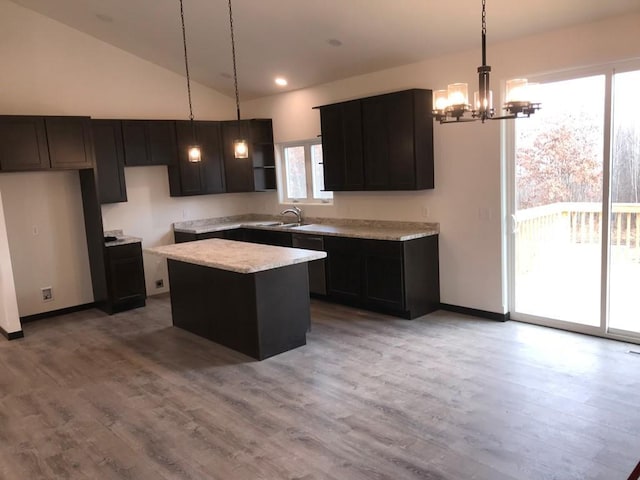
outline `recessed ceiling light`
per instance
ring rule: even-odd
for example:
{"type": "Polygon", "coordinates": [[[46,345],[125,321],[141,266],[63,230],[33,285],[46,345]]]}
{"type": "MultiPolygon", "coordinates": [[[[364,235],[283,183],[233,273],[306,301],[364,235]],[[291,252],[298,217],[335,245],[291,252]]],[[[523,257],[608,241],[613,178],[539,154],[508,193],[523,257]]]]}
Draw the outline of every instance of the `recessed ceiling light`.
{"type": "Polygon", "coordinates": [[[288,83],[286,79],[282,77],[278,77],[275,79],[275,83],[279,86],[287,86],[288,83]]]}
{"type": "Polygon", "coordinates": [[[342,41],[339,41],[341,40],[334,38],[332,38],[327,40],[327,43],[331,46],[335,47],[339,47],[343,45],[342,41]]]}

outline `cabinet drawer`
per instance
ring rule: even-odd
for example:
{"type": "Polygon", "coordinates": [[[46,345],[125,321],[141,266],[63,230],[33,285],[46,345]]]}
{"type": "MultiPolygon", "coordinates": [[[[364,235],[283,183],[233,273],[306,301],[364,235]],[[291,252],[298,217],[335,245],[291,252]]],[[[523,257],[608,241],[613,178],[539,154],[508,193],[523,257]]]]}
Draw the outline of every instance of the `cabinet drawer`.
{"type": "Polygon", "coordinates": [[[131,243],[133,244],[128,244],[112,246],[106,248],[107,254],[110,260],[114,260],[135,257],[142,255],[141,244],[139,243],[131,243]]]}

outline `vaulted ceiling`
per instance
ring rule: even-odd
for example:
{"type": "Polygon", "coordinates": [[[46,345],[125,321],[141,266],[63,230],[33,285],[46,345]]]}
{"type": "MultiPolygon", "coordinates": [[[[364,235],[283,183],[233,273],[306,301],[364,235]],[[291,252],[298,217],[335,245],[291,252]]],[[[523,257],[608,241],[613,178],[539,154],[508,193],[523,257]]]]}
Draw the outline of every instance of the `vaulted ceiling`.
{"type": "MultiPolygon", "coordinates": [[[[418,61],[433,56],[479,47],[481,20],[481,0],[232,0],[241,100],[279,93],[283,89],[274,85],[274,78],[280,74],[290,82],[285,90],[296,89],[418,61]]],[[[178,0],[10,0],[178,73],[185,74],[178,0]]],[[[640,0],[487,0],[487,32],[489,45],[495,42],[632,12],[640,12],[640,0]]],[[[184,5],[190,66],[193,78],[199,82],[228,95],[233,95],[232,66],[227,0],[184,0],[184,5]]]]}

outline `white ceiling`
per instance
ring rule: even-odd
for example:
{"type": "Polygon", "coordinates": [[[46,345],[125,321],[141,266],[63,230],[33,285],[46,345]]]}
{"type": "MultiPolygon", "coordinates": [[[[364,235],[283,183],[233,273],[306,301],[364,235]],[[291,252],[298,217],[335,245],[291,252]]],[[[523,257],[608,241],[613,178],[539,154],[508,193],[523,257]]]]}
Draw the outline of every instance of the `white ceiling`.
{"type": "MultiPolygon", "coordinates": [[[[289,79],[288,91],[418,61],[432,56],[479,47],[480,42],[481,0],[233,0],[233,9],[240,96],[242,101],[283,91],[273,81],[278,74],[289,79]],[[338,47],[328,44],[332,38],[343,43],[338,47]]],[[[11,0],[173,71],[184,74],[184,64],[178,0],[11,0]]],[[[487,0],[487,37],[490,43],[640,10],[640,0],[487,0]]],[[[233,95],[232,64],[227,0],[184,0],[190,68],[194,79],[227,95],[233,95]]]]}

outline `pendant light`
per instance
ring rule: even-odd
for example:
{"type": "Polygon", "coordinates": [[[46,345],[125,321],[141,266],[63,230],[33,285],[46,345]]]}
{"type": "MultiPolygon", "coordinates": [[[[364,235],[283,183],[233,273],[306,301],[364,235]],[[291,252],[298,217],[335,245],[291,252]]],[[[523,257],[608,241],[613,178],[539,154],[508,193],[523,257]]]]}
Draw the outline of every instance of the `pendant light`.
{"type": "Polygon", "coordinates": [[[229,16],[233,66],[233,71],[237,117],[238,129],[238,138],[234,139],[233,143],[234,149],[234,157],[238,159],[244,159],[248,158],[249,150],[247,140],[242,137],[241,133],[242,127],[240,119],[240,108],[238,88],[237,72],[235,48],[234,30],[233,23],[232,7],[231,0],[228,0],[229,16]]]}
{"type": "Polygon", "coordinates": [[[192,143],[187,147],[188,159],[189,162],[196,163],[201,161],[201,148],[196,142],[194,119],[193,113],[191,91],[189,67],[188,60],[186,38],[186,34],[183,5],[183,0],[179,0],[180,6],[181,21],[183,42],[185,67],[186,73],[189,110],[189,117],[192,133],[192,143]]]}
{"type": "Polygon", "coordinates": [[[433,92],[433,114],[435,119],[441,123],[451,123],[480,120],[484,123],[485,120],[512,119],[523,117],[528,117],[540,108],[540,103],[532,102],[533,84],[528,83],[526,79],[515,79],[506,81],[506,101],[503,107],[507,114],[500,116],[495,116],[495,111],[493,107],[493,95],[490,89],[490,77],[491,67],[486,64],[486,0],[482,0],[482,65],[477,69],[479,78],[479,89],[474,94],[473,106],[469,103],[468,92],[468,87],[466,83],[456,83],[448,85],[447,90],[437,90],[433,92]],[[465,117],[466,113],[471,113],[471,117],[465,117]]]}

